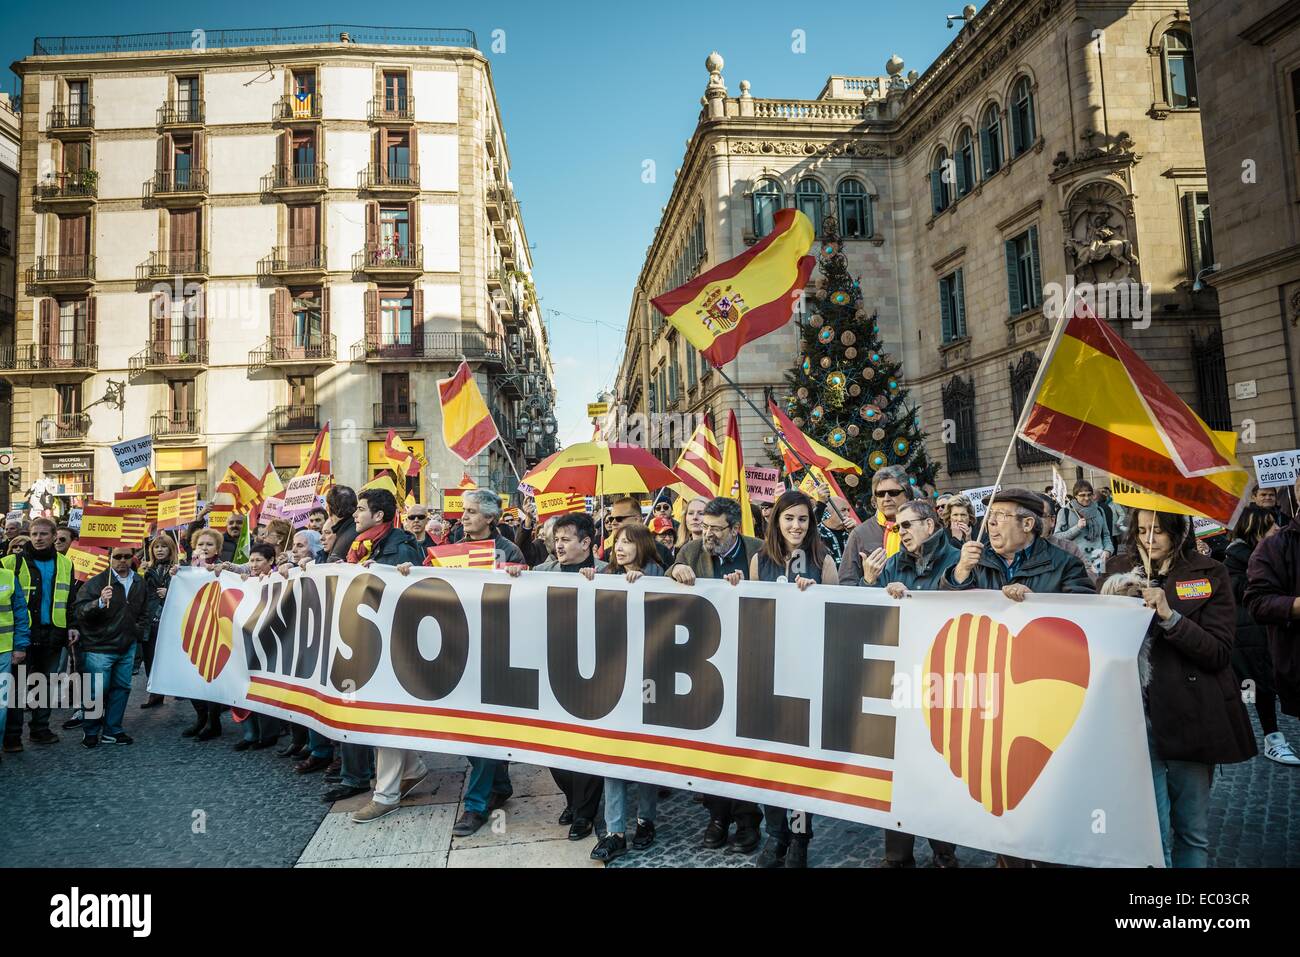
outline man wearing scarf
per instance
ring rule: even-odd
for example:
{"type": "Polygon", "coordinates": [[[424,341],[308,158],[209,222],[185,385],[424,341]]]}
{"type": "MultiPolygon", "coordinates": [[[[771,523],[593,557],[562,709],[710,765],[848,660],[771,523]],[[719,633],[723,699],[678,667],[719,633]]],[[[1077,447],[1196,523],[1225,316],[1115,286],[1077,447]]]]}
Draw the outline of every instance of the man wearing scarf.
{"type": "Polygon", "coordinates": [[[853,530],[845,544],[843,557],[839,567],[839,585],[856,585],[863,580],[862,562],[864,556],[870,556],[882,548],[886,559],[893,557],[901,548],[896,523],[897,510],[905,503],[915,498],[915,488],[902,466],[886,466],[873,474],[871,484],[875,516],[866,519],[853,530]]]}

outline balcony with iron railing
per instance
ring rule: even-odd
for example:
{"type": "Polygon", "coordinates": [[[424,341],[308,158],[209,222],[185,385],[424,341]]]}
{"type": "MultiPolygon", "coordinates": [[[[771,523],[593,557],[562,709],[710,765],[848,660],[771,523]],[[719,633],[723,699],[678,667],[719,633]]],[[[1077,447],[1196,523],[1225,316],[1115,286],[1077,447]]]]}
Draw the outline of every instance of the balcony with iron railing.
{"type": "Polygon", "coordinates": [[[306,245],[302,246],[275,246],[269,255],[258,262],[258,276],[322,275],[326,270],[327,252],[325,245],[306,245]]]}
{"type": "Polygon", "coordinates": [[[271,172],[263,176],[261,182],[261,192],[266,193],[291,193],[306,194],[322,192],[328,187],[328,166],[323,161],[312,163],[300,163],[278,164],[272,167],[271,172]]]}
{"type": "Polygon", "coordinates": [[[201,202],[208,189],[208,171],[202,168],[156,169],[154,176],[144,182],[143,191],[145,200],[173,200],[175,205],[187,201],[196,203],[201,202]]]}
{"type": "Polygon", "coordinates": [[[65,104],[54,107],[47,114],[47,129],[50,133],[73,132],[83,130],[91,130],[94,126],[94,108],[92,104],[65,104]]]}
{"type": "Polygon", "coordinates": [[[494,231],[500,239],[508,235],[508,220],[514,216],[515,210],[513,191],[509,187],[493,185],[488,187],[486,204],[489,219],[493,224],[494,231]]]}
{"type": "Polygon", "coordinates": [[[420,190],[421,179],[420,168],[418,164],[388,162],[389,163],[372,163],[358,173],[359,189],[371,191],[398,192],[416,192],[420,190]]]}
{"type": "Polygon", "coordinates": [[[137,266],[136,273],[136,283],[147,283],[160,278],[179,277],[199,278],[207,275],[208,267],[207,250],[164,250],[150,253],[149,259],[137,266]]]}
{"type": "Polygon", "coordinates": [[[250,373],[270,366],[317,366],[332,363],[336,356],[336,337],[332,335],[305,335],[270,335],[260,347],[249,352],[248,363],[250,373]]]}
{"type": "Polygon", "coordinates": [[[205,106],[203,101],[194,99],[168,100],[157,110],[156,125],[160,128],[177,128],[191,126],[202,126],[205,121],[205,106]]]}
{"type": "Polygon", "coordinates": [[[79,442],[87,437],[91,421],[90,414],[83,412],[75,413],[57,413],[41,417],[37,422],[36,437],[38,446],[47,446],[60,443],[79,442]]]}
{"type": "Polygon", "coordinates": [[[34,188],[35,198],[42,203],[91,203],[97,199],[98,171],[91,169],[81,169],[48,174],[45,178],[36,183],[34,188]]]}
{"type": "Polygon", "coordinates": [[[208,365],[208,342],[193,336],[186,337],[176,336],[171,338],[149,339],[144,350],[129,358],[129,377],[135,378],[148,371],[155,370],[182,371],[186,369],[199,369],[208,365]]]}
{"type": "Polygon", "coordinates": [[[399,243],[376,243],[368,246],[354,254],[352,266],[354,273],[367,273],[378,276],[389,275],[420,274],[423,270],[423,246],[419,244],[399,243]]]}
{"type": "Polygon", "coordinates": [[[271,430],[277,432],[315,432],[319,430],[319,405],[287,405],[275,407],[271,413],[271,430]]]}
{"type": "Polygon", "coordinates": [[[496,270],[490,270],[487,279],[488,288],[492,298],[502,301],[502,311],[509,311],[514,309],[516,302],[511,271],[503,266],[499,266],[496,270]]]}
{"type": "Polygon", "coordinates": [[[446,361],[464,359],[481,361],[504,366],[505,356],[500,336],[494,334],[475,332],[466,333],[446,332],[374,332],[352,346],[352,360],[359,361],[430,359],[446,361]]]}
{"type": "Polygon", "coordinates": [[[287,95],[283,96],[273,104],[272,123],[289,123],[318,121],[322,115],[322,95],[316,91],[305,98],[301,99],[296,95],[287,95]]]}
{"type": "Polygon", "coordinates": [[[413,122],[415,112],[414,97],[410,95],[385,94],[383,97],[370,100],[368,106],[368,121],[376,123],[382,123],[401,122],[406,123],[413,122]]]}
{"type": "Polygon", "coordinates": [[[152,417],[152,434],[155,439],[180,438],[190,438],[199,434],[199,409],[174,409],[155,413],[152,417]]]}
{"type": "Polygon", "coordinates": [[[93,282],[95,275],[95,256],[87,254],[69,255],[38,256],[33,266],[27,268],[26,281],[29,286],[40,284],[52,284],[81,285],[93,282]]]}
{"type": "Polygon", "coordinates": [[[415,402],[409,401],[403,402],[381,402],[373,404],[373,420],[375,429],[413,429],[417,426],[415,402]]]}
{"type": "Polygon", "coordinates": [[[30,372],[92,371],[97,368],[97,345],[93,343],[78,342],[67,339],[54,344],[34,343],[0,346],[0,370],[30,372]]]}

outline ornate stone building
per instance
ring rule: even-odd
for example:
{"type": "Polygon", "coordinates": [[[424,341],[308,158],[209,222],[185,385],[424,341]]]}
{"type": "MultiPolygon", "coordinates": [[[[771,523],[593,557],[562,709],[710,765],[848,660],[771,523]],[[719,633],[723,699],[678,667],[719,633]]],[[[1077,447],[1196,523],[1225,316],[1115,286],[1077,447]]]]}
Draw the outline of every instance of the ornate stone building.
{"type": "MultiPolygon", "coordinates": [[[[1108,283],[1098,301],[1117,329],[1212,425],[1229,427],[1220,333],[1214,291],[1193,286],[1213,257],[1190,28],[1186,8],[1168,1],[992,0],[973,16],[925,74],[909,73],[895,56],[883,76],[831,77],[816,100],[755,99],[746,81],[730,96],[715,53],[696,128],[633,296],[618,394],[632,412],[736,408],[744,424],[747,455],[754,460],[765,433],[759,422],[650,307],[649,298],[740,252],[765,231],[775,208],[786,205],[837,216],[851,272],[860,276],[868,314],[875,311],[888,348],[900,354],[945,489],[991,485],[1052,330],[1044,309],[1071,283],[1108,283]]],[[[758,403],[798,359],[794,326],[751,344],[728,371],[758,403]]],[[[1052,459],[1022,446],[1012,458],[1007,480],[1040,486],[1050,479],[1052,459]]]]}

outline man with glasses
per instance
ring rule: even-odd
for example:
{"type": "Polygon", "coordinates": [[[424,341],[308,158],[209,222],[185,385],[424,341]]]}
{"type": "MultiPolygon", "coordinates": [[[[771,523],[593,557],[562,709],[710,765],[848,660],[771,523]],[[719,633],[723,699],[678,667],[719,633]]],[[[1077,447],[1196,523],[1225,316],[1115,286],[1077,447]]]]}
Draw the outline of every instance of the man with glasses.
{"type": "Polygon", "coordinates": [[[417,543],[422,550],[437,544],[428,533],[430,514],[428,506],[420,504],[413,504],[406,509],[404,520],[404,529],[414,537],[417,543]]]}
{"type": "Polygon", "coordinates": [[[901,542],[895,525],[899,506],[915,498],[914,487],[902,466],[888,466],[879,470],[872,476],[871,485],[875,515],[865,520],[855,528],[844,545],[843,557],[839,567],[839,585],[856,585],[863,579],[863,560],[882,549],[886,560],[899,551],[901,542]]]}
{"type": "MultiPolygon", "coordinates": [[[[741,507],[732,499],[717,497],[704,507],[702,539],[685,543],[667,574],[682,585],[693,585],[697,578],[725,579],[733,585],[746,578],[753,557],[764,547],[759,540],[741,534],[741,507]]],[[[728,848],[727,853],[750,854],[757,848],[761,838],[759,827],[763,812],[753,802],[706,795],[703,802],[710,813],[710,821],[703,838],[703,846],[712,850],[727,845],[728,833],[733,820],[736,825],[735,843],[728,848]]]]}
{"type": "Polygon", "coordinates": [[[103,743],[132,744],[134,739],[123,731],[122,724],[130,691],[136,641],[144,637],[148,624],[159,611],[157,596],[133,569],[134,548],[119,545],[111,548],[109,568],[82,584],[73,614],[79,625],[79,635],[73,641],[81,653],[82,669],[104,696],[100,704],[100,717],[91,717],[89,710],[83,725],[83,746],[89,749],[103,743]]]}

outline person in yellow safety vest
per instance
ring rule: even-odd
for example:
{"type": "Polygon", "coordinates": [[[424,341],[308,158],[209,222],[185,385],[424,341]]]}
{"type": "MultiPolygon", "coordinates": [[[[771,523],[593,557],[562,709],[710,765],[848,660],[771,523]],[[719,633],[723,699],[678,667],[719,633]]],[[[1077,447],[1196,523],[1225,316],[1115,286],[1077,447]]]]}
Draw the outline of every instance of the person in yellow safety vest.
{"type": "MultiPolygon", "coordinates": [[[[24,592],[13,573],[7,569],[0,568],[0,675],[7,675],[11,667],[24,664],[30,643],[30,623],[24,592]]],[[[8,692],[0,692],[0,727],[4,726],[7,714],[8,692]]]]}
{"type": "MultiPolygon", "coordinates": [[[[68,608],[74,579],[72,561],[57,551],[54,545],[56,526],[50,518],[38,517],[30,522],[29,535],[31,540],[22,555],[7,555],[0,562],[0,567],[14,575],[19,588],[23,591],[30,618],[30,646],[27,650],[26,667],[28,675],[45,674],[49,680],[57,672],[60,653],[68,641],[68,608]]],[[[14,707],[10,709],[4,731],[3,751],[9,753],[21,751],[24,717],[29,721],[29,740],[36,744],[54,744],[60,739],[49,728],[51,702],[47,697],[39,707],[14,707]]]]}

